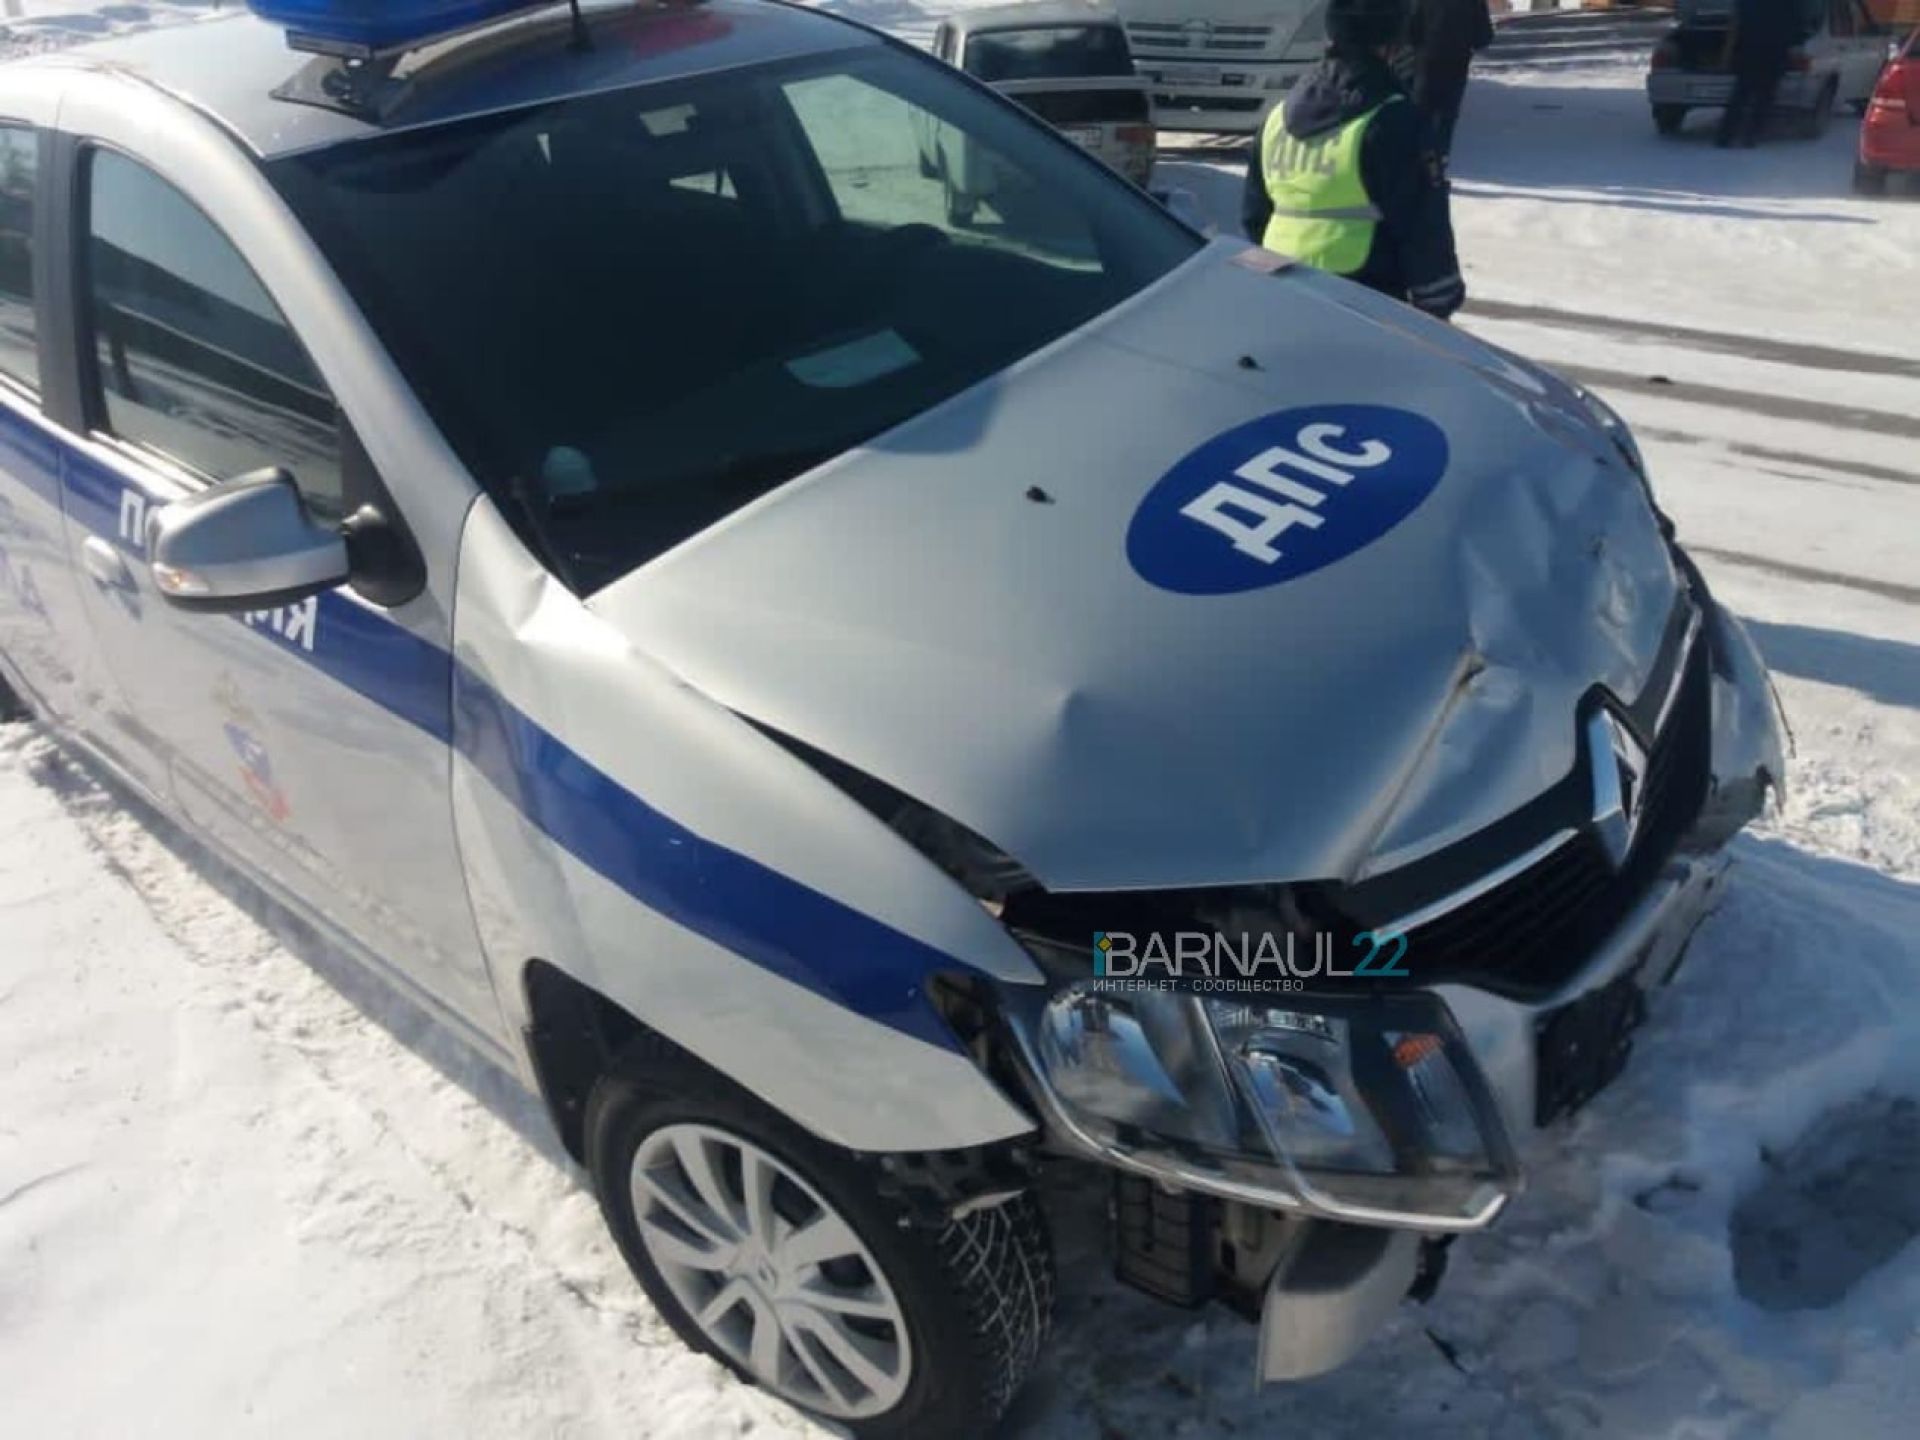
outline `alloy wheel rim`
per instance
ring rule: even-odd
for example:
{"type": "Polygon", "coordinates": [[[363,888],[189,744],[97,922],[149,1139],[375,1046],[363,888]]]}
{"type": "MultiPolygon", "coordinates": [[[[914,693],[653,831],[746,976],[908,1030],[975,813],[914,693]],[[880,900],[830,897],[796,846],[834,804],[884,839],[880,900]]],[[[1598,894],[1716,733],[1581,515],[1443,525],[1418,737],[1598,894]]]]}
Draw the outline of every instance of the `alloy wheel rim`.
{"type": "Polygon", "coordinates": [[[640,1241],[673,1294],[709,1340],[765,1388],[808,1409],[843,1420],[881,1415],[900,1401],[910,1380],[912,1355],[904,1313],[880,1265],[844,1218],[786,1163],[747,1139],[707,1125],[680,1122],[650,1132],[636,1152],[629,1180],[640,1241]]]}

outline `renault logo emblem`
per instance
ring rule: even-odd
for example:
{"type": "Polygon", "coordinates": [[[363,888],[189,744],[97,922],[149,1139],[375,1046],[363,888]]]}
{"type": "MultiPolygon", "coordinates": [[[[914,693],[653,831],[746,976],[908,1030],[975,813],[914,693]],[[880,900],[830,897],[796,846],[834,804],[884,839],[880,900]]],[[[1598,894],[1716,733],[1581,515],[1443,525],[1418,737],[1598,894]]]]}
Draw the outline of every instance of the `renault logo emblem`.
{"type": "Polygon", "coordinates": [[[1615,869],[1623,867],[1634,843],[1641,814],[1648,757],[1645,749],[1622,719],[1604,706],[1597,708],[1585,727],[1593,788],[1593,817],[1596,834],[1615,869]]]}

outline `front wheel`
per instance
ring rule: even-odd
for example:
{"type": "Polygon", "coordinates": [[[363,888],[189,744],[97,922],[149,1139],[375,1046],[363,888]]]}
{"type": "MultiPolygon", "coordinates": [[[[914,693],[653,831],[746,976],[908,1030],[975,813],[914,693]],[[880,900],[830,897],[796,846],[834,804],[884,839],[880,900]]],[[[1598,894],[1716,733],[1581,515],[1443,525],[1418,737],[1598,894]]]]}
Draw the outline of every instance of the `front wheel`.
{"type": "Polygon", "coordinates": [[[4,676],[0,676],[0,724],[22,720],[29,718],[29,712],[25,704],[8,684],[4,676]]]}
{"type": "Polygon", "coordinates": [[[1653,104],[1652,115],[1657,132],[1663,136],[1674,136],[1681,132],[1688,110],[1688,106],[1675,104],[1653,104]]]}
{"type": "Polygon", "coordinates": [[[933,1225],[913,1218],[904,1203],[881,1194],[872,1162],[817,1139],[694,1060],[645,1042],[595,1087],[586,1113],[587,1157],[606,1221],[649,1298],[683,1341],[778,1396],[867,1440],[975,1436],[989,1429],[1027,1376],[1051,1322],[1053,1256],[1042,1215],[1030,1192],[933,1225]]]}

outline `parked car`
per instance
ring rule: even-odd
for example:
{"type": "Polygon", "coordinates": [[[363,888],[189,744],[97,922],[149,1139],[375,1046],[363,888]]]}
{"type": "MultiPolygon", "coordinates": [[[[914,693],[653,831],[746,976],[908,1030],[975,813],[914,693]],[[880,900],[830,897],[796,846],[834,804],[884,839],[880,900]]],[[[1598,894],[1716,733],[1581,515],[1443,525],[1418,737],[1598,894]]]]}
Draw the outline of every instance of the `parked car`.
{"type": "Polygon", "coordinates": [[[1868,107],[1862,129],[1854,182],[1860,193],[1883,194],[1893,173],[1920,174],[1920,30],[1916,30],[1902,45],[1881,76],[1868,107]]]}
{"type": "MultiPolygon", "coordinates": [[[[1087,0],[1031,0],[1027,2],[963,11],[942,22],[935,33],[932,53],[1015,101],[1144,189],[1149,184],[1155,159],[1156,134],[1147,83],[1136,74],[1125,32],[1113,10],[1087,0]]],[[[922,173],[947,183],[953,219],[967,222],[999,187],[991,156],[953,129],[929,118],[921,130],[922,173]]]]}
{"type": "MultiPolygon", "coordinates": [[[[1887,55],[1888,30],[1868,12],[1861,0],[1804,0],[1803,40],[1789,55],[1789,67],[1777,93],[1777,107],[1795,116],[1801,133],[1812,137],[1824,131],[1835,109],[1844,103],[1858,109],[1865,107],[1887,55]]],[[[1654,47],[1646,85],[1656,129],[1663,135],[1679,134],[1691,110],[1724,107],[1731,95],[1734,81],[1729,67],[1732,0],[1695,0],[1679,5],[1677,26],[1654,47]]]]}
{"type": "Polygon", "coordinates": [[[1055,1280],[1036,1168],[1113,1191],[1118,1271],[1151,1295],[1260,1317],[1259,1373],[1298,1378],[1343,1363],[1409,1292],[1436,1284],[1447,1237],[1490,1225],[1521,1188],[1517,1140],[1588,1101],[1625,1064],[1631,1033],[1721,891],[1728,843],[1782,779],[1781,733],[1760,658],[1671,536],[1628,428],[1592,394],[1402,305],[1234,240],[1211,243],[1014,105],[878,32],[796,5],[380,5],[353,0],[256,0],[256,10],[0,67],[6,235],[28,262],[0,266],[0,673],[49,729],[543,1097],[639,1283],[686,1343],[859,1437],[975,1437],[991,1428],[1043,1346],[1055,1280]],[[955,228],[913,138],[928,116],[993,159],[1001,223],[955,228]]]}

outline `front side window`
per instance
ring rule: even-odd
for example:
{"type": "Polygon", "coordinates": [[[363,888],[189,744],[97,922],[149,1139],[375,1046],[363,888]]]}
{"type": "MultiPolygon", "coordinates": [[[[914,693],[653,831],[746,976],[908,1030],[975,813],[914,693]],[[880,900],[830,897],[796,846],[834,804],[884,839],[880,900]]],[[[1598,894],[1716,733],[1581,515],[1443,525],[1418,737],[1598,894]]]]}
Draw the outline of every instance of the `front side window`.
{"type": "Polygon", "coordinates": [[[15,125],[0,125],[0,373],[29,387],[37,389],[39,376],[35,311],[33,240],[37,170],[37,137],[31,129],[15,125]]]}
{"type": "Polygon", "coordinates": [[[313,511],[329,519],[343,513],[336,406],[296,336],[237,249],[190,200],[151,170],[116,152],[101,150],[90,158],[87,285],[102,421],[110,434],[149,449],[213,482],[274,465],[290,470],[313,511]]]}
{"type": "Polygon", "coordinates": [[[404,132],[272,162],[267,171],[320,244],[454,447],[561,578],[587,594],[828,458],[872,439],[1099,315],[1193,254],[1199,241],[1147,200],[1037,124],[929,60],[873,44],[831,54],[562,101],[404,132]]]}

